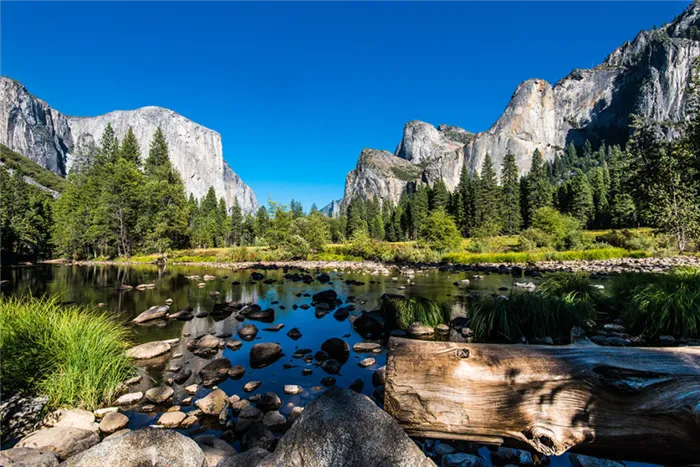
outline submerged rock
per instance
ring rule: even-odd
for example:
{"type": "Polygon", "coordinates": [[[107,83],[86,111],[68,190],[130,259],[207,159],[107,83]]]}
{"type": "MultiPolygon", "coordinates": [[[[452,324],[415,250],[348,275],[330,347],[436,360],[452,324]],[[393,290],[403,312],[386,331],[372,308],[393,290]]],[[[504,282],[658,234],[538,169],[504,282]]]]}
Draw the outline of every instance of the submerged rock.
{"type": "Polygon", "coordinates": [[[307,466],[331,466],[352,465],[363,466],[378,465],[381,458],[381,465],[421,467],[435,466],[391,417],[365,396],[339,388],[331,388],[307,406],[297,421],[280,441],[274,452],[263,460],[260,465],[268,467],[277,466],[296,467],[307,466]]]}
{"type": "Polygon", "coordinates": [[[336,360],[342,364],[348,361],[350,351],[350,347],[346,342],[339,338],[332,338],[327,340],[321,345],[321,349],[327,353],[331,358],[336,360]]]}
{"type": "Polygon", "coordinates": [[[226,358],[218,358],[208,363],[199,371],[199,375],[202,379],[202,385],[207,386],[212,386],[221,382],[228,378],[228,373],[232,365],[230,361],[226,358]]]}
{"type": "Polygon", "coordinates": [[[282,349],[280,345],[275,343],[259,343],[252,346],[250,353],[250,364],[252,368],[260,368],[268,365],[279,359],[282,355],[282,349]]]}

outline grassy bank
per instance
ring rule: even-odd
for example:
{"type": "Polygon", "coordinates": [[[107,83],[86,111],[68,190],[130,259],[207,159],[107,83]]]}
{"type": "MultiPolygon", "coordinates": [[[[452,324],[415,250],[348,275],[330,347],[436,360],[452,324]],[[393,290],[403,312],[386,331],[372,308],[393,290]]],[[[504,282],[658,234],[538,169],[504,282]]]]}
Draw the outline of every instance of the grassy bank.
{"type": "Polygon", "coordinates": [[[49,396],[48,408],[67,406],[78,406],[92,411],[102,403],[108,403],[113,396],[116,388],[126,379],[133,374],[134,368],[123,352],[129,345],[126,328],[112,320],[108,315],[93,309],[75,306],[62,306],[57,298],[19,298],[2,296],[0,300],[0,352],[2,356],[2,366],[1,371],[4,394],[8,395],[21,390],[25,390],[49,396]]]}

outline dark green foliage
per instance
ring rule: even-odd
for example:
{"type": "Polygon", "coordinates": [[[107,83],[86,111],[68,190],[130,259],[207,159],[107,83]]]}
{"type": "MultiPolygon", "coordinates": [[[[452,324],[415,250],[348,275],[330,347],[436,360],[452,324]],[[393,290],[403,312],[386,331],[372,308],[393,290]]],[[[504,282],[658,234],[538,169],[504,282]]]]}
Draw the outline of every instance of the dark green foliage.
{"type": "Polygon", "coordinates": [[[386,319],[394,322],[396,327],[403,330],[407,330],[413,322],[418,322],[433,327],[439,324],[444,324],[448,322],[450,318],[450,310],[448,306],[443,303],[423,297],[406,297],[401,295],[385,294],[380,298],[379,305],[379,310],[386,319]]]}
{"type": "Polygon", "coordinates": [[[444,252],[458,249],[461,244],[462,238],[457,228],[453,218],[441,209],[431,212],[420,228],[419,239],[429,247],[439,252],[444,252]]]}
{"type": "Polygon", "coordinates": [[[522,226],[520,191],[518,172],[515,156],[511,153],[507,153],[504,159],[503,166],[501,172],[502,200],[502,209],[501,213],[502,227],[503,234],[512,235],[518,233],[522,226]]]}
{"type": "Polygon", "coordinates": [[[64,179],[33,161],[16,152],[12,151],[2,144],[0,144],[0,162],[14,172],[18,170],[23,174],[43,186],[47,188],[51,189],[60,193],[64,189],[66,182],[64,179]]]}
{"type": "Polygon", "coordinates": [[[538,148],[533,154],[530,171],[525,179],[525,200],[527,209],[526,226],[531,224],[534,213],[539,209],[551,205],[552,197],[552,189],[547,174],[547,172],[542,155],[538,148]]]}
{"type": "Polygon", "coordinates": [[[603,301],[604,295],[602,291],[595,287],[589,275],[584,273],[560,273],[546,276],[546,280],[542,282],[539,288],[539,292],[545,296],[552,297],[561,298],[568,302],[581,301],[588,303],[595,306],[603,301]]]}
{"type": "Polygon", "coordinates": [[[502,208],[501,190],[498,184],[498,178],[491,159],[490,155],[486,154],[482,167],[479,182],[476,186],[474,203],[475,207],[475,231],[484,236],[498,235],[501,229],[501,220],[500,216],[502,208]]]}
{"type": "Polygon", "coordinates": [[[506,339],[516,341],[523,338],[529,339],[548,336],[555,338],[565,338],[569,336],[572,327],[585,325],[586,321],[594,317],[594,309],[590,303],[576,300],[572,301],[554,296],[549,296],[536,292],[514,292],[507,297],[501,296],[487,296],[479,298],[474,305],[470,314],[470,326],[478,339],[506,339]]]}
{"type": "Polygon", "coordinates": [[[137,167],[139,167],[141,163],[141,154],[139,145],[131,127],[130,127],[122,143],[120,151],[120,156],[124,159],[132,163],[137,167]]]}

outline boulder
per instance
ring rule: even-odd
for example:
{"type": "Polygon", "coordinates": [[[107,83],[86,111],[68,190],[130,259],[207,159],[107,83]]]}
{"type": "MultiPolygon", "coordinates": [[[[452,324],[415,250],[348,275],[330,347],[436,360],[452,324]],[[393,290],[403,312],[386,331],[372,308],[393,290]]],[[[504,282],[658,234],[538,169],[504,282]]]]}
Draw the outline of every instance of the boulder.
{"type": "Polygon", "coordinates": [[[143,392],[136,392],[132,393],[124,394],[114,401],[114,404],[119,406],[130,405],[134,404],[140,401],[144,396],[143,392]]]}
{"type": "Polygon", "coordinates": [[[126,351],[127,357],[139,360],[151,359],[167,353],[171,349],[171,345],[165,342],[159,341],[155,341],[153,342],[145,343],[134,347],[126,351]]]}
{"type": "Polygon", "coordinates": [[[350,347],[346,342],[339,338],[332,338],[327,340],[321,345],[321,349],[329,355],[331,359],[336,359],[339,363],[344,364],[348,360],[350,351],[350,347]]]}
{"type": "MultiPolygon", "coordinates": [[[[242,441],[242,445],[246,450],[251,449],[256,447],[268,450],[273,450],[277,441],[277,440],[271,430],[267,428],[264,424],[260,422],[253,425],[249,428],[243,437],[242,441]]],[[[283,463],[279,464],[273,464],[281,466],[286,464],[283,463]]]]}
{"type": "Polygon", "coordinates": [[[223,440],[211,435],[201,435],[194,439],[202,450],[206,460],[206,465],[211,466],[217,466],[221,460],[228,457],[235,456],[237,453],[235,449],[223,440]]]}
{"type": "Polygon", "coordinates": [[[0,402],[0,431],[4,437],[8,439],[28,434],[34,431],[35,427],[41,422],[43,409],[48,401],[48,397],[44,396],[35,396],[19,393],[9,397],[3,396],[0,402]]]}
{"type": "Polygon", "coordinates": [[[332,289],[328,289],[313,295],[312,298],[313,303],[317,304],[322,303],[326,303],[331,309],[335,307],[337,297],[337,293],[332,289]]]}
{"type": "Polygon", "coordinates": [[[263,424],[269,429],[274,432],[281,432],[285,431],[287,424],[287,420],[279,411],[275,410],[274,411],[270,411],[265,414],[263,420],[263,424]]]}
{"type": "Polygon", "coordinates": [[[196,401],[195,404],[204,414],[218,416],[228,405],[228,398],[225,392],[220,389],[216,389],[205,397],[196,401]]]}
{"type": "Polygon", "coordinates": [[[225,458],[215,467],[255,467],[259,465],[262,460],[270,454],[270,452],[261,448],[256,447],[235,456],[225,458]]]}
{"type": "Polygon", "coordinates": [[[257,327],[253,324],[247,324],[238,329],[238,334],[242,340],[251,341],[255,338],[259,331],[257,327]]]}
{"type": "Polygon", "coordinates": [[[103,467],[107,464],[111,467],[158,467],[162,466],[177,467],[203,467],[205,463],[205,458],[201,449],[195,441],[175,431],[164,429],[147,428],[140,430],[132,431],[121,436],[104,440],[103,442],[80,454],[70,458],[66,463],[66,467],[103,467]]]}
{"type": "Polygon", "coordinates": [[[246,316],[247,319],[265,322],[270,322],[274,321],[275,317],[275,312],[273,308],[269,308],[264,310],[257,310],[249,312],[246,316]]]}
{"type": "Polygon", "coordinates": [[[187,418],[186,414],[180,411],[176,411],[172,412],[167,412],[161,415],[157,423],[162,426],[166,428],[176,428],[180,426],[183,421],[187,418]]]}
{"type": "Polygon", "coordinates": [[[414,336],[425,336],[434,334],[435,330],[431,327],[424,324],[417,322],[413,322],[408,329],[408,333],[414,336]]]}
{"type": "Polygon", "coordinates": [[[476,455],[464,453],[454,453],[443,456],[441,463],[441,467],[486,467],[488,464],[480,457],[476,455]]]}
{"type": "Polygon", "coordinates": [[[572,467],[624,467],[625,464],[616,461],[596,458],[594,457],[577,454],[569,454],[569,459],[571,463],[572,467]]]}
{"type": "Polygon", "coordinates": [[[257,405],[258,408],[265,412],[276,410],[280,408],[281,404],[281,399],[276,393],[272,392],[265,392],[262,396],[257,405]]]}
{"type": "Polygon", "coordinates": [[[287,333],[287,336],[294,340],[297,340],[302,337],[302,333],[301,332],[297,327],[293,328],[287,333]]]}
{"type": "Polygon", "coordinates": [[[282,349],[280,345],[275,343],[260,343],[253,345],[250,351],[250,366],[255,369],[263,367],[275,362],[277,360],[282,356],[282,349]]]}
{"type": "Polygon", "coordinates": [[[45,425],[51,427],[70,427],[83,429],[98,432],[98,425],[95,421],[95,416],[92,412],[81,409],[73,409],[69,410],[59,409],[47,417],[45,421],[45,425]]]}
{"type": "Polygon", "coordinates": [[[360,466],[379,465],[425,467],[434,465],[405,433],[392,417],[380,409],[368,397],[346,390],[335,387],[329,389],[306,407],[299,418],[281,440],[273,453],[262,461],[260,466],[284,466],[289,467],[312,466],[356,465],[360,466]]]}
{"type": "Polygon", "coordinates": [[[245,373],[245,369],[243,366],[239,365],[232,365],[228,370],[228,377],[232,379],[237,380],[241,378],[244,374],[245,373]]]}
{"type": "Polygon", "coordinates": [[[196,347],[202,349],[218,349],[222,341],[217,337],[209,334],[200,338],[196,343],[196,347]]]}
{"type": "Polygon", "coordinates": [[[106,414],[99,424],[100,431],[107,434],[111,434],[116,432],[127,427],[129,423],[129,419],[126,415],[116,412],[106,414]]]}
{"type": "Polygon", "coordinates": [[[71,427],[51,427],[53,428],[43,429],[35,432],[22,439],[17,445],[17,447],[52,451],[58,455],[59,459],[64,460],[93,446],[101,441],[98,434],[95,431],[71,427]]]}
{"type": "Polygon", "coordinates": [[[208,363],[199,370],[199,375],[202,379],[202,385],[209,387],[219,383],[227,379],[228,377],[228,372],[232,366],[230,361],[226,358],[217,358],[208,363]]]}
{"type": "Polygon", "coordinates": [[[136,324],[139,324],[158,319],[164,319],[170,310],[169,306],[165,305],[159,306],[153,306],[141,313],[135,318],[131,321],[136,324]]]}
{"type": "Polygon", "coordinates": [[[51,451],[28,448],[21,448],[17,447],[8,450],[0,451],[0,465],[7,467],[54,467],[59,465],[59,458],[57,454],[51,451]]]}
{"type": "Polygon", "coordinates": [[[321,364],[321,369],[326,372],[330,374],[339,374],[340,372],[341,366],[339,362],[333,359],[327,359],[329,360],[324,360],[321,364]]]}

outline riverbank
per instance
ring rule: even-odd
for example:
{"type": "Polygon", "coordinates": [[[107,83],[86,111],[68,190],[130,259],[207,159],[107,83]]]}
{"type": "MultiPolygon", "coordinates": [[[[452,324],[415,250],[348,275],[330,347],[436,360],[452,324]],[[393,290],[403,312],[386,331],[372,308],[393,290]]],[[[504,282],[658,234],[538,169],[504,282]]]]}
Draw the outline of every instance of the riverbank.
{"type": "MultiPolygon", "coordinates": [[[[643,273],[662,273],[674,268],[687,266],[700,267],[700,257],[688,255],[678,256],[638,258],[633,257],[598,260],[550,260],[531,262],[486,262],[482,263],[404,262],[406,263],[367,261],[334,261],[312,260],[272,261],[219,262],[215,261],[171,261],[166,264],[222,268],[234,270],[267,269],[348,270],[376,275],[389,275],[393,272],[405,272],[409,270],[421,270],[438,269],[449,272],[474,271],[489,273],[505,273],[509,274],[520,272],[525,275],[550,272],[585,272],[600,275],[612,275],[632,272],[643,273]]],[[[79,261],[71,262],[59,260],[45,261],[44,264],[57,264],[83,266],[98,265],[133,265],[156,264],[159,257],[154,257],[152,262],[143,261],[142,256],[132,260],[79,261]]]]}

